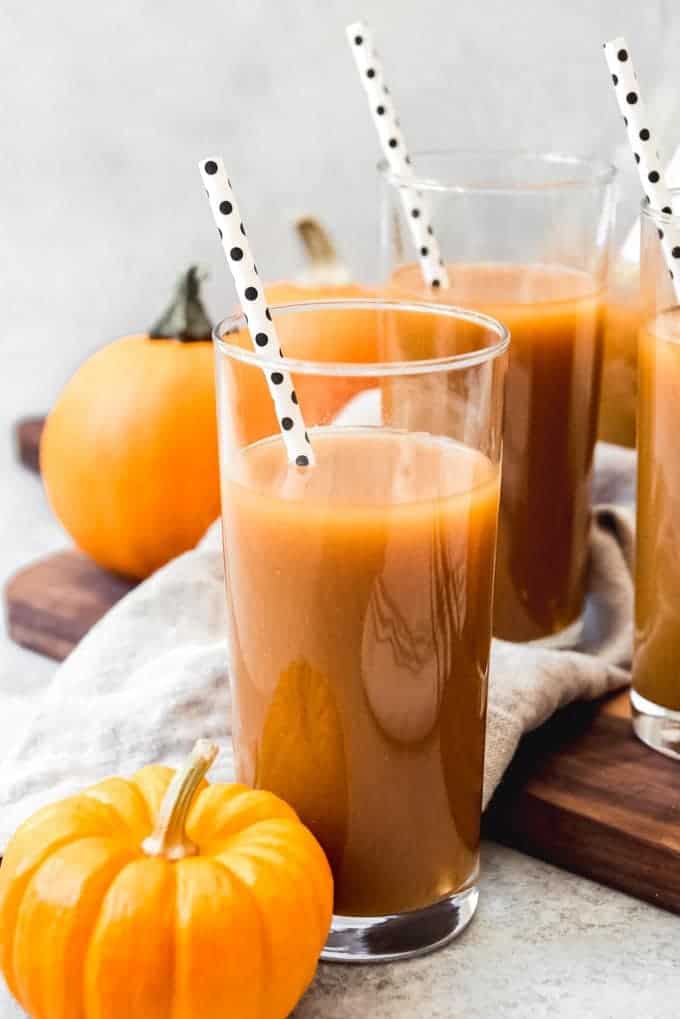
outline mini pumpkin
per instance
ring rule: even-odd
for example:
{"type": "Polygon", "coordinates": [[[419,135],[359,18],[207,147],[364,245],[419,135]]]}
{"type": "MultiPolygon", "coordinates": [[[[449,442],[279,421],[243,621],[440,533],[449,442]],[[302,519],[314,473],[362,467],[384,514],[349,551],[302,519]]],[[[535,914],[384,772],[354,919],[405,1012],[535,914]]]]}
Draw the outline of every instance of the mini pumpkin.
{"type": "Polygon", "coordinates": [[[41,470],[51,507],[76,544],[101,566],[140,580],[177,555],[194,546],[219,512],[219,482],[211,325],[201,304],[197,269],[191,268],[181,279],[172,305],[148,333],[124,337],[100,349],[77,370],[62,392],[47,419],[41,443],[41,470]]]}
{"type": "MultiPolygon", "coordinates": [[[[280,313],[274,317],[282,349],[288,359],[358,363],[376,360],[378,338],[375,312],[358,307],[346,310],[325,309],[322,317],[313,310],[302,313],[280,313]]],[[[239,437],[242,442],[250,443],[278,432],[278,423],[263,373],[252,366],[235,361],[221,362],[228,390],[238,393],[244,410],[239,416],[243,432],[239,437]]],[[[364,389],[375,386],[375,379],[349,375],[333,377],[326,375],[293,373],[294,386],[308,427],[331,424],[336,414],[355,396],[364,389]]],[[[359,300],[375,296],[373,291],[355,284],[327,284],[310,286],[288,282],[277,282],[266,287],[269,305],[274,309],[316,301],[359,300]]],[[[251,350],[252,342],[247,330],[243,329],[224,338],[230,343],[251,350]]]]}
{"type": "MultiPolygon", "coordinates": [[[[325,310],[322,318],[312,310],[303,314],[283,313],[275,316],[278,334],[284,354],[289,359],[357,363],[376,360],[378,346],[375,312],[358,307],[342,311],[325,310]]],[[[350,273],[339,257],[331,238],[323,226],[314,217],[301,217],[295,224],[296,232],[304,250],[306,266],[298,281],[279,281],[266,285],[267,301],[272,308],[318,301],[349,300],[359,301],[375,296],[375,291],[351,282],[350,273]]],[[[221,365],[227,389],[238,394],[242,408],[239,414],[240,442],[249,443],[277,433],[279,427],[263,374],[255,368],[232,360],[221,365]]],[[[331,424],[335,415],[360,391],[375,385],[375,379],[346,376],[330,376],[297,373],[292,377],[302,409],[308,427],[331,424]]],[[[225,337],[231,344],[251,350],[252,340],[245,329],[225,337]]]]}
{"type": "Polygon", "coordinates": [[[0,873],[0,967],[14,996],[35,1019],[214,1019],[285,1019],[310,982],[330,925],[332,909],[332,876],[322,849],[291,808],[273,794],[238,785],[208,784],[203,779],[217,752],[213,745],[200,740],[184,767],[177,772],[158,765],[144,768],[128,781],[115,777],[41,810],[21,826],[11,840],[0,873]]]}

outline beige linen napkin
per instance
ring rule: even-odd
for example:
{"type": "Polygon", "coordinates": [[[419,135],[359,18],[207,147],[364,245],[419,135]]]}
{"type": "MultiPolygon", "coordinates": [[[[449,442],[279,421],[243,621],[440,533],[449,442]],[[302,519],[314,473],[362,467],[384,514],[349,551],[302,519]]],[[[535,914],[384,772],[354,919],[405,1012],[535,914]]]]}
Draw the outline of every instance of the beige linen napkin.
{"type": "MultiPolygon", "coordinates": [[[[213,526],[197,549],[179,557],[129,594],[106,615],[59,668],[26,727],[6,750],[0,768],[0,852],[14,828],[43,803],[68,795],[108,774],[129,774],[150,761],[178,762],[200,735],[216,739],[224,749],[211,777],[224,779],[234,777],[230,743],[231,711],[225,638],[225,600],[218,527],[213,526]]],[[[495,641],[492,650],[485,785],[485,805],[511,760],[522,734],[536,727],[562,705],[577,698],[594,698],[625,683],[630,655],[633,592],[631,576],[634,455],[626,450],[603,445],[598,446],[591,552],[590,592],[584,640],[579,651],[551,651],[495,641]]]]}

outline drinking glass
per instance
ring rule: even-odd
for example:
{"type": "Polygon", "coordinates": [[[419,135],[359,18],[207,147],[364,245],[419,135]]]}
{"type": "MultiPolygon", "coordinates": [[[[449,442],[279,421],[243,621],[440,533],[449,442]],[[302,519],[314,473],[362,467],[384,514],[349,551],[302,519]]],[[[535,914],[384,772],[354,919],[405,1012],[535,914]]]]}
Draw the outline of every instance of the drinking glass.
{"type": "Polygon", "coordinates": [[[243,318],[235,315],[216,326],[215,338],[233,736],[238,780],[280,794],[312,830],[327,854],[335,880],[335,917],[323,958],[350,961],[384,960],[418,954],[448,941],[465,927],[476,910],[488,668],[501,449],[503,392],[508,332],[490,317],[440,305],[373,299],[310,302],[271,309],[283,348],[295,357],[263,361],[251,350],[243,318]],[[264,375],[274,384],[289,371],[317,462],[301,468],[288,462],[264,375]],[[349,330],[358,361],[339,363],[331,359],[349,330]],[[436,342],[437,357],[418,355],[436,342]]]}
{"type": "Polygon", "coordinates": [[[616,170],[607,164],[558,155],[484,151],[415,154],[416,185],[381,166],[382,275],[394,295],[418,297],[477,308],[508,325],[513,338],[508,371],[504,433],[504,456],[493,633],[503,639],[561,645],[573,644],[580,633],[586,586],[591,479],[596,431],[602,356],[603,304],[614,203],[612,185],[616,170]],[[428,212],[449,275],[449,286],[433,290],[425,284],[412,249],[403,199],[414,186],[428,212]]]}
{"type": "MultiPolygon", "coordinates": [[[[634,731],[642,741],[668,756],[680,759],[680,445],[680,308],[660,245],[659,232],[674,233],[680,238],[680,217],[653,212],[645,202],[642,214],[641,291],[645,315],[639,341],[637,527],[635,637],[631,699],[634,731]]],[[[680,202],[680,191],[675,191],[676,202],[680,202]]],[[[680,257],[676,274],[680,275],[680,257]]]]}
{"type": "Polygon", "coordinates": [[[603,366],[598,428],[598,439],[629,447],[635,447],[636,433],[638,335],[640,328],[642,311],[639,282],[640,268],[638,263],[626,262],[621,259],[611,274],[606,301],[603,366]]]}

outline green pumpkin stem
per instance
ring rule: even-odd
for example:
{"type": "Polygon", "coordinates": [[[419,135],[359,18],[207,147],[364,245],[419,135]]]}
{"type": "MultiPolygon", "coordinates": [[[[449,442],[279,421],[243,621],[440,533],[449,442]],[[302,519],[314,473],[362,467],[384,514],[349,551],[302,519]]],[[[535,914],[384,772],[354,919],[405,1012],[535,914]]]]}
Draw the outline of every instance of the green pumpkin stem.
{"type": "Polygon", "coordinates": [[[179,279],[171,303],[149,331],[148,335],[152,339],[175,339],[185,342],[209,341],[211,339],[212,325],[201,300],[200,289],[202,277],[199,273],[197,266],[191,266],[179,279]]]}
{"type": "Polygon", "coordinates": [[[154,831],[142,844],[143,851],[148,855],[175,861],[198,854],[198,849],[186,834],[186,824],[189,811],[201,783],[218,754],[218,747],[210,741],[203,739],[197,741],[190,755],[185,762],[176,772],[164,796],[154,831]]]}

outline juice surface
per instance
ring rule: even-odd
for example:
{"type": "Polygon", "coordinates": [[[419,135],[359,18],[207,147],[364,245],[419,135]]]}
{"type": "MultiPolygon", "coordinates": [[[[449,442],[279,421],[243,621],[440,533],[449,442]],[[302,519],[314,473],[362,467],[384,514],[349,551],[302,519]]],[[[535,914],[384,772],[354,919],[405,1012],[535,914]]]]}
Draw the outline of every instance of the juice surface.
{"type": "MultiPolygon", "coordinates": [[[[588,274],[551,265],[449,264],[450,287],[438,294],[437,300],[476,308],[501,321],[512,332],[505,402],[503,473],[493,633],[506,639],[524,641],[549,637],[575,622],[581,614],[585,593],[591,481],[602,361],[603,299],[588,274]]],[[[419,268],[414,265],[398,269],[391,282],[399,291],[424,292],[419,268]]]]}
{"type": "Polygon", "coordinates": [[[661,706],[680,711],[680,448],[678,441],[680,418],[680,307],[656,317],[641,331],[639,348],[638,491],[636,573],[636,617],[633,686],[640,695],[661,706]]]}
{"type": "Polygon", "coordinates": [[[309,470],[288,467],[279,437],[255,444],[239,454],[222,489],[237,771],[241,780],[276,792],[290,802],[324,846],[335,875],[337,913],[374,916],[425,906],[472,883],[477,870],[494,552],[499,488],[498,468],[480,454],[451,441],[381,429],[326,429],[311,433],[317,464],[309,470]]]}

